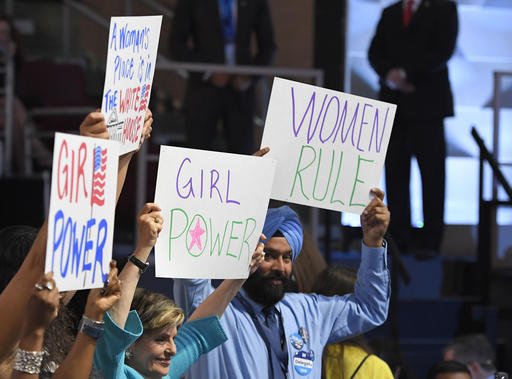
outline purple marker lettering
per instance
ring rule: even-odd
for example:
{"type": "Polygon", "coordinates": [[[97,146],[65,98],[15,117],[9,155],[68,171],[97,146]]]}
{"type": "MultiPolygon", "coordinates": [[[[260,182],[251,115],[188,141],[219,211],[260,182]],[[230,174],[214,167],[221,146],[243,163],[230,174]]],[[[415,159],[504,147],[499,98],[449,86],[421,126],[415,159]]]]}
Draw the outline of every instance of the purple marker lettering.
{"type": "Polygon", "coordinates": [[[185,158],[181,163],[178,170],[178,173],[176,177],[176,191],[179,197],[186,199],[191,195],[195,197],[192,184],[192,177],[189,177],[188,181],[181,187],[188,190],[188,192],[184,194],[183,195],[180,191],[179,183],[183,166],[184,166],[185,162],[191,163],[191,159],[189,158],[185,158]]]}
{"type": "Polygon", "coordinates": [[[228,170],[227,184],[226,193],[226,203],[233,203],[239,205],[240,205],[240,202],[236,200],[233,200],[229,198],[230,188],[230,170],[228,170]]]}

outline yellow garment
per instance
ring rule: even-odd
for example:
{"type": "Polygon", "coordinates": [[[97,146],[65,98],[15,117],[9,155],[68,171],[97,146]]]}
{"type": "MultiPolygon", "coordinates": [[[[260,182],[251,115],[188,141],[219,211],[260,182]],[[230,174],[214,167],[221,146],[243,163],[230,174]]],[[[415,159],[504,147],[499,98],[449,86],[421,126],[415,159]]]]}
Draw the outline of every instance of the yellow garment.
{"type": "MultiPolygon", "coordinates": [[[[324,352],[323,365],[323,372],[322,377],[325,379],[350,379],[361,362],[367,356],[367,352],[360,347],[349,344],[332,344],[327,346],[324,352]]],[[[375,355],[371,354],[366,360],[357,372],[353,379],[393,379],[393,375],[387,363],[375,355]]]]}

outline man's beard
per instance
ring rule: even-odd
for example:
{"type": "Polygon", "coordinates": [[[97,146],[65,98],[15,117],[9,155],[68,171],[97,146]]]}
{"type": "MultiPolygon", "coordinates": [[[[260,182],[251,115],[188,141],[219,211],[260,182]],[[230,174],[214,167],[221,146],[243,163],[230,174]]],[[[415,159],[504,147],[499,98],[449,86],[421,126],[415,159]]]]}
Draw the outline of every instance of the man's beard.
{"type": "Polygon", "coordinates": [[[243,286],[243,287],[248,293],[253,300],[265,306],[270,306],[275,304],[282,299],[290,284],[290,279],[278,272],[272,272],[267,276],[262,276],[259,271],[255,271],[246,281],[243,286]],[[272,284],[271,280],[281,280],[282,284],[272,284]]]}

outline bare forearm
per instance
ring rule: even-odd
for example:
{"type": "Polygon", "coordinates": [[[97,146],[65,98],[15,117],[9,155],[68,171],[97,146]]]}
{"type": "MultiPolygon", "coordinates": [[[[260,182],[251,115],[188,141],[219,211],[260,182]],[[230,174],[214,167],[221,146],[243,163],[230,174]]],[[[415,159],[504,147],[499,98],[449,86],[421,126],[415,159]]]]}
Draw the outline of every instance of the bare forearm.
{"type": "Polygon", "coordinates": [[[22,336],[21,332],[27,305],[32,293],[32,288],[44,271],[44,264],[47,234],[47,222],[45,221],[38,234],[29,252],[20,269],[0,295],[0,308],[9,312],[0,312],[0,325],[2,325],[2,333],[0,333],[0,362],[4,359],[11,353],[18,343],[22,336]]]}
{"type": "Polygon", "coordinates": [[[122,191],[126,177],[130,162],[133,155],[132,153],[128,153],[121,156],[120,155],[118,166],[118,177],[117,182],[116,201],[118,201],[122,191]]]}
{"type": "Polygon", "coordinates": [[[22,329],[24,318],[24,313],[31,295],[31,286],[36,282],[40,275],[28,274],[13,279],[0,296],[0,309],[9,310],[9,312],[0,312],[0,324],[3,326],[0,335],[0,361],[2,361],[10,355],[22,337],[22,329]]]}
{"type": "MultiPolygon", "coordinates": [[[[109,312],[113,320],[119,327],[124,328],[128,316],[135,291],[137,287],[140,276],[140,272],[139,268],[129,261],[128,261],[119,275],[119,279],[121,280],[122,284],[121,296],[117,304],[113,306],[109,312]]],[[[139,248],[134,251],[134,256],[143,262],[147,262],[151,249],[152,248],[139,248]]]]}
{"type": "Polygon", "coordinates": [[[242,286],[246,279],[226,279],[217,287],[213,293],[208,296],[197,308],[192,314],[188,320],[192,320],[212,316],[216,316],[221,317],[225,310],[242,286]]]}
{"type": "Polygon", "coordinates": [[[73,347],[55,373],[52,378],[57,379],[81,379],[81,378],[85,379],[89,378],[92,367],[94,353],[96,345],[96,340],[80,332],[78,334],[73,347]]]}

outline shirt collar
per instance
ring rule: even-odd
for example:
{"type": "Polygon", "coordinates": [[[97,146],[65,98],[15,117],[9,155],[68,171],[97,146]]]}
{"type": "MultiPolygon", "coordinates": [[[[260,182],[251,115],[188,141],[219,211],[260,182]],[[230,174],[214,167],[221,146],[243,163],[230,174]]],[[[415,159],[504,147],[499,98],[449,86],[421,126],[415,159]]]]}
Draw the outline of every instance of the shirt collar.
{"type": "Polygon", "coordinates": [[[247,301],[251,308],[254,313],[255,314],[259,314],[261,313],[264,306],[260,304],[253,300],[252,299],[244,288],[240,288],[239,292],[243,298],[247,301]]]}
{"type": "MultiPolygon", "coordinates": [[[[252,299],[244,288],[239,289],[239,293],[247,302],[250,306],[252,311],[257,315],[261,314],[263,310],[264,307],[265,306],[257,302],[252,299]]],[[[277,302],[274,306],[278,312],[279,313],[281,312],[280,305],[279,307],[280,302],[277,302]]]]}

